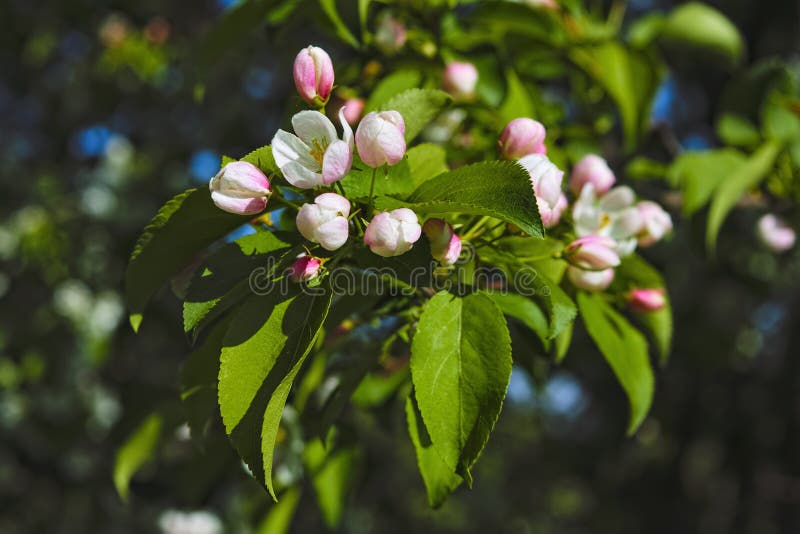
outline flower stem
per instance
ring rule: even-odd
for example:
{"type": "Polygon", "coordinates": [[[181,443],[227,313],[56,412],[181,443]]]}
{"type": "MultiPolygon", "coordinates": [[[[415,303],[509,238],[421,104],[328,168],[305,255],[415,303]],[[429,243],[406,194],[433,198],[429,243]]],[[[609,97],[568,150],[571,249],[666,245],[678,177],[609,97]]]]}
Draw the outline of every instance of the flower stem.
{"type": "Polygon", "coordinates": [[[373,168],[372,173],[370,189],[369,198],[369,202],[370,212],[374,211],[374,188],[376,176],[377,168],[373,168]]]}

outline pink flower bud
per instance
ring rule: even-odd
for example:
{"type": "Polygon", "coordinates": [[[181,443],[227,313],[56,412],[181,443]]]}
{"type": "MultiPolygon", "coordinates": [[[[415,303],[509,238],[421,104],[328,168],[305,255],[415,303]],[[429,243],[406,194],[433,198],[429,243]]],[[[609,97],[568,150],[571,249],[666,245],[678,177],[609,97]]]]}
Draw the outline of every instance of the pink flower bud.
{"type": "Polygon", "coordinates": [[[328,101],[334,82],[334,71],[331,59],[323,49],[313,46],[309,46],[300,51],[294,61],[293,74],[296,88],[301,98],[310,104],[320,106],[328,101]]]}
{"type": "Polygon", "coordinates": [[[639,212],[641,223],[641,229],[637,235],[639,245],[645,247],[649,246],[657,242],[673,229],[672,217],[657,203],[650,201],[640,201],[636,206],[639,212]]]}
{"type": "Polygon", "coordinates": [[[535,196],[546,204],[552,211],[556,207],[562,194],[562,183],[564,173],[553,164],[545,155],[539,154],[530,154],[519,159],[518,163],[524,167],[529,173],[535,196]]]}
{"type": "Polygon", "coordinates": [[[529,118],[517,118],[508,123],[501,134],[500,138],[498,142],[499,149],[503,157],[510,160],[517,159],[530,154],[546,154],[546,148],[544,144],[546,133],[545,127],[539,122],[529,118]]]}
{"type": "Polygon", "coordinates": [[[605,290],[612,282],[614,278],[614,269],[609,269],[598,271],[584,270],[574,266],[569,266],[566,273],[569,280],[577,288],[593,292],[605,290]]]}
{"type": "Polygon", "coordinates": [[[355,135],[355,140],[359,155],[364,163],[371,167],[376,168],[384,164],[395,165],[403,158],[406,150],[406,143],[404,138],[405,128],[405,123],[399,112],[391,110],[392,111],[370,112],[360,122],[355,135]]]}
{"type": "Polygon", "coordinates": [[[770,250],[776,253],[784,252],[790,249],[794,246],[796,238],[795,231],[782,220],[773,214],[766,214],[759,219],[757,226],[758,236],[763,244],[770,250]]]}
{"type": "Polygon", "coordinates": [[[618,254],[615,249],[617,243],[612,239],[607,237],[595,235],[588,235],[577,239],[567,246],[565,250],[566,260],[573,265],[585,270],[592,270],[597,271],[615,267],[620,264],[620,259],[618,254]]]}
{"type": "Polygon", "coordinates": [[[290,279],[294,282],[306,282],[318,277],[321,266],[321,261],[313,256],[301,255],[290,268],[289,273],[290,279]]]}
{"type": "Polygon", "coordinates": [[[270,192],[268,179],[257,167],[247,162],[235,161],[227,164],[210,180],[209,185],[212,199],[216,206],[227,212],[235,214],[246,215],[259,213],[265,209],[270,192]]]}
{"type": "Polygon", "coordinates": [[[356,124],[360,119],[365,106],[364,100],[359,98],[349,98],[342,104],[343,115],[345,119],[351,126],[356,124]]]}
{"type": "Polygon", "coordinates": [[[445,266],[450,266],[456,263],[460,255],[462,246],[461,240],[455,233],[451,225],[441,219],[435,218],[431,218],[424,223],[423,230],[430,243],[432,257],[445,266]]]}
{"type": "Polygon", "coordinates": [[[407,33],[405,25],[398,19],[385,12],[381,18],[380,16],[374,37],[376,45],[387,55],[392,55],[399,51],[405,45],[407,38],[407,33]]]}
{"type": "Polygon", "coordinates": [[[540,198],[536,196],[537,204],[543,225],[547,228],[551,228],[557,225],[564,211],[568,206],[568,202],[566,196],[562,193],[559,197],[556,203],[552,208],[540,198]]]}
{"type": "Polygon", "coordinates": [[[569,184],[570,190],[576,195],[580,195],[581,191],[586,184],[593,184],[596,195],[602,195],[608,191],[614,184],[616,180],[614,173],[607,164],[606,160],[599,156],[593,154],[589,154],[581,159],[573,168],[569,184]]]}
{"type": "Polygon", "coordinates": [[[645,312],[656,311],[664,307],[666,303],[665,291],[661,288],[652,288],[650,289],[634,289],[629,292],[627,300],[629,305],[633,311],[641,313],[645,312]]]}
{"type": "Polygon", "coordinates": [[[474,98],[478,77],[478,72],[476,68],[472,63],[466,62],[451,62],[446,65],[443,75],[443,84],[445,89],[455,98],[461,100],[468,100],[474,98]]]}
{"type": "Polygon", "coordinates": [[[348,218],[350,211],[350,204],[348,200],[340,195],[333,193],[323,193],[315,198],[314,204],[303,204],[296,217],[296,225],[301,234],[311,242],[318,243],[325,249],[330,251],[338,249],[347,241],[349,230],[348,218]]]}
{"type": "Polygon", "coordinates": [[[383,212],[376,215],[369,224],[364,235],[364,242],[374,253],[384,257],[389,257],[401,255],[411,249],[413,244],[420,238],[422,230],[416,215],[412,210],[405,208],[399,208],[388,212],[383,212]]]}

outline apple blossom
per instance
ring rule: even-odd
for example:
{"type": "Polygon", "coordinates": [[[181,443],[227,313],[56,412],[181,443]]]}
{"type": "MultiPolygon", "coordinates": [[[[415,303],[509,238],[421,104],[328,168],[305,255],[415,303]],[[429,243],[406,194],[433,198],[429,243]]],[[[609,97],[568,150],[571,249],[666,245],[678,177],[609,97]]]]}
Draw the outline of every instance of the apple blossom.
{"type": "Polygon", "coordinates": [[[323,193],[315,198],[314,204],[303,204],[299,210],[296,219],[296,224],[299,231],[306,239],[315,243],[319,243],[323,248],[330,251],[338,249],[347,241],[349,230],[348,218],[350,211],[350,202],[342,196],[334,193],[323,193]]]}
{"type": "Polygon", "coordinates": [[[625,256],[633,252],[637,245],[637,235],[641,231],[643,222],[639,211],[635,204],[635,193],[629,187],[621,186],[612,189],[598,199],[595,194],[594,185],[588,182],[583,188],[579,197],[574,204],[572,212],[575,231],[578,236],[595,235],[608,236],[616,242],[616,250],[621,256],[625,256]]]}
{"type": "Polygon", "coordinates": [[[289,183],[303,189],[332,184],[345,176],[351,168],[353,156],[353,131],[344,116],[343,108],[339,113],[339,119],[343,129],[343,138],[339,140],[333,123],[319,111],[305,110],[293,115],[292,124],[295,134],[280,130],[273,136],[272,149],[275,162],[289,183]]]}
{"type": "Polygon", "coordinates": [[[567,246],[564,251],[565,259],[571,264],[585,270],[603,270],[620,265],[620,259],[618,254],[615,249],[617,243],[612,239],[607,237],[595,235],[588,235],[577,239],[567,246]]]}
{"type": "Polygon", "coordinates": [[[355,125],[360,119],[365,106],[364,100],[360,98],[350,98],[345,100],[341,108],[343,110],[345,118],[350,125],[355,125]]]}
{"type": "Polygon", "coordinates": [[[546,149],[544,142],[546,132],[545,127],[539,122],[529,118],[518,118],[511,121],[507,124],[502,132],[498,142],[498,146],[502,156],[506,159],[517,159],[530,154],[546,154],[546,149]]]}
{"type": "Polygon", "coordinates": [[[355,134],[355,140],[359,155],[366,165],[375,168],[385,164],[396,165],[403,157],[406,150],[406,144],[404,136],[405,130],[405,123],[399,112],[390,109],[390,111],[370,112],[361,120],[355,134]]]}
{"type": "Polygon", "coordinates": [[[524,167],[529,173],[537,201],[544,202],[550,210],[554,210],[559,201],[562,194],[562,183],[564,173],[553,164],[545,155],[539,154],[530,154],[519,159],[518,163],[524,167]]]}
{"type": "Polygon", "coordinates": [[[292,281],[297,282],[306,282],[318,276],[321,266],[321,261],[317,258],[305,254],[298,257],[298,258],[289,269],[289,276],[292,281]]]}
{"type": "Polygon", "coordinates": [[[760,218],[757,224],[757,229],[759,238],[764,245],[772,251],[777,253],[784,252],[790,249],[794,246],[796,238],[795,231],[782,220],[773,214],[766,214],[760,218]]]}
{"type": "Polygon", "coordinates": [[[589,154],[577,162],[573,168],[570,179],[569,184],[570,189],[575,195],[579,195],[586,184],[593,184],[595,193],[599,196],[605,194],[614,184],[616,180],[614,173],[609,167],[605,159],[595,154],[589,154]]]}
{"type": "Polygon", "coordinates": [[[376,44],[385,54],[390,55],[394,54],[403,48],[407,39],[407,33],[405,25],[398,19],[385,12],[379,18],[374,36],[374,40],[376,44]]]}
{"type": "Polygon", "coordinates": [[[661,288],[649,288],[647,289],[634,289],[629,292],[627,297],[627,301],[632,310],[640,313],[652,311],[656,311],[664,307],[666,303],[665,291],[661,288]]]}
{"type": "Polygon", "coordinates": [[[461,240],[455,233],[451,225],[439,218],[432,218],[427,220],[423,226],[423,231],[430,242],[431,252],[432,256],[443,265],[448,266],[455,264],[458,259],[461,252],[462,245],[461,240]]]}
{"type": "Polygon", "coordinates": [[[265,209],[270,193],[270,184],[266,176],[255,166],[250,163],[242,161],[235,161],[227,164],[210,180],[209,185],[212,199],[216,206],[229,213],[246,215],[259,213],[265,209]]]}
{"type": "Polygon", "coordinates": [[[309,46],[300,51],[295,58],[293,70],[293,75],[296,88],[300,96],[311,105],[323,106],[328,100],[334,83],[334,69],[330,57],[323,49],[313,46],[309,46]]]}
{"type": "Polygon", "coordinates": [[[556,226],[560,220],[564,210],[568,207],[568,202],[566,196],[562,193],[557,200],[556,205],[551,208],[549,205],[537,197],[537,205],[544,228],[550,228],[556,226]]]}
{"type": "Polygon", "coordinates": [[[398,256],[410,250],[415,242],[420,238],[422,230],[416,214],[408,208],[399,208],[394,210],[377,214],[367,226],[364,236],[364,242],[374,253],[384,257],[398,256]]]}
{"type": "Polygon", "coordinates": [[[455,98],[461,100],[468,100],[473,98],[478,79],[478,72],[475,66],[471,63],[454,61],[447,64],[444,70],[443,77],[443,84],[445,89],[455,98]]]}
{"type": "Polygon", "coordinates": [[[574,266],[568,266],[566,273],[567,277],[575,287],[588,291],[603,291],[612,283],[615,273],[611,268],[599,271],[584,270],[574,266]]]}
{"type": "Polygon", "coordinates": [[[655,202],[649,201],[640,201],[637,206],[642,222],[642,227],[638,235],[638,245],[646,247],[652,245],[658,241],[672,230],[673,226],[671,216],[660,205],[655,202]]]}

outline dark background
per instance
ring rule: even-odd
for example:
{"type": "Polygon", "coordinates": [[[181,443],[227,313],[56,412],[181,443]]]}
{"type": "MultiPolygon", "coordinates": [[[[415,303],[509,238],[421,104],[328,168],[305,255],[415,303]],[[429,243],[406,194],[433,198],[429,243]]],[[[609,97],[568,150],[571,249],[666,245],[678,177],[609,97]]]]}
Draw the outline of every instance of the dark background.
{"type": "MultiPolygon", "coordinates": [[[[289,72],[293,53],[311,40],[330,49],[336,63],[350,60],[349,53],[320,30],[292,31],[273,28],[255,33],[202,76],[205,94],[199,100],[194,45],[227,6],[222,2],[4,0],[0,12],[0,532],[158,532],[166,510],[204,510],[216,515],[229,532],[252,531],[269,509],[269,500],[246,475],[224,439],[201,452],[179,430],[159,449],[158,458],[134,478],[130,503],[122,504],[111,482],[115,449],[152,408],[178,404],[178,372],[189,347],[180,333],[180,305],[167,290],[158,298],[140,335],[134,335],[127,323],[121,292],[126,259],[140,230],[166,199],[189,186],[206,184],[224,154],[237,157],[266,142],[296,104],[289,72]]],[[[750,236],[756,215],[743,210],[726,223],[715,260],[703,252],[704,220],[679,220],[674,238],[647,255],[664,272],[674,303],[676,333],[671,362],[658,372],[653,412],[634,438],[626,438],[627,401],[607,366],[580,329],[563,367],[543,362],[536,377],[516,370],[504,412],[476,470],[473,490],[460,489],[440,511],[429,510],[406,431],[401,400],[358,417],[366,449],[341,527],[344,532],[742,532],[759,534],[800,532],[800,333],[797,301],[800,258],[794,251],[779,258],[759,248],[750,236]]],[[[712,122],[721,89],[730,74],[694,72],[669,78],[655,100],[653,119],[665,123],[685,147],[715,146],[712,122]]],[[[798,61],[800,16],[796,2],[714,2],[737,24],[747,40],[749,61],[776,55],[798,61]]],[[[310,487],[305,487],[292,531],[313,532],[324,528],[310,487]]],[[[638,1],[628,5],[628,19],[673,6],[672,2],[638,1]]]]}

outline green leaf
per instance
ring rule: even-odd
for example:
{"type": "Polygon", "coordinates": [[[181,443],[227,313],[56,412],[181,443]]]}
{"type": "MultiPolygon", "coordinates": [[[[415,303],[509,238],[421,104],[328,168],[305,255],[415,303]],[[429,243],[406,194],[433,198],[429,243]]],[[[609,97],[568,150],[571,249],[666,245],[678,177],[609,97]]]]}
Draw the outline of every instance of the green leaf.
{"type": "Polygon", "coordinates": [[[601,85],[617,105],[622,122],[626,151],[632,151],[638,139],[648,126],[650,104],[660,82],[660,74],[651,57],[641,51],[627,48],[615,41],[610,41],[603,44],[574,49],[570,56],[574,62],[601,85]]]}
{"type": "Polygon", "coordinates": [[[499,415],[510,377],[512,361],[509,331],[502,313],[488,296],[476,292],[462,299],[441,291],[425,304],[412,342],[410,363],[416,396],[422,417],[436,451],[450,470],[456,472],[471,485],[470,469],[479,456],[499,415]]]}
{"type": "Polygon", "coordinates": [[[302,494],[300,487],[294,486],[285,491],[281,496],[281,500],[271,506],[256,530],[257,534],[287,534],[302,494]]]}
{"type": "Polygon", "coordinates": [[[226,431],[243,459],[249,466],[255,478],[264,485],[275,499],[271,476],[273,450],[284,406],[294,379],[310,350],[329,309],[332,292],[321,287],[313,294],[295,287],[287,294],[276,289],[264,296],[254,295],[238,309],[224,338],[219,375],[219,405],[226,431]]]}
{"type": "Polygon", "coordinates": [[[411,142],[439,113],[443,109],[451,103],[451,97],[441,90],[412,88],[404,91],[391,98],[380,107],[384,110],[397,110],[404,119],[405,127],[405,137],[407,142],[411,142]]]}
{"type": "Polygon", "coordinates": [[[268,176],[272,175],[283,176],[274,159],[270,145],[267,145],[252,151],[239,160],[253,164],[268,176]]]}
{"type": "Polygon", "coordinates": [[[481,259],[497,266],[514,266],[516,269],[508,269],[513,274],[520,267],[531,267],[538,273],[545,276],[550,280],[559,281],[563,275],[566,268],[566,262],[555,257],[564,248],[564,244],[560,241],[549,237],[539,239],[523,236],[509,236],[497,240],[489,246],[483,246],[478,249],[478,254],[481,259]]]}
{"type": "Polygon", "coordinates": [[[278,2],[274,0],[243,0],[230,9],[225,11],[219,21],[201,39],[196,48],[196,57],[192,64],[197,66],[198,72],[201,79],[205,76],[207,69],[216,62],[226,53],[246,43],[251,38],[252,33],[266,24],[270,9],[278,2]]]}
{"type": "Polygon", "coordinates": [[[570,322],[557,336],[554,341],[555,347],[554,356],[556,363],[561,363],[566,356],[571,344],[574,326],[574,322],[570,322]]]}
{"type": "Polygon", "coordinates": [[[579,309],[588,333],[607,361],[628,397],[631,409],[628,435],[633,434],[644,420],[651,406],[654,389],[654,379],[648,356],[647,344],[642,334],[608,304],[600,294],[579,292],[577,296],[579,309]]]}
{"type": "Polygon", "coordinates": [[[528,92],[516,73],[513,69],[506,70],[506,94],[502,104],[498,112],[500,120],[504,125],[514,119],[522,117],[534,117],[534,107],[528,92]]]}
{"type": "Polygon", "coordinates": [[[406,155],[408,161],[409,173],[411,182],[417,187],[423,183],[449,170],[446,158],[446,151],[442,146],[433,144],[424,143],[415,146],[407,150],[406,155]]]}
{"type": "Polygon", "coordinates": [[[430,437],[425,427],[416,401],[412,395],[407,398],[405,407],[409,434],[415,449],[418,467],[427,492],[429,505],[433,508],[437,508],[443,504],[449,494],[453,492],[464,480],[448,467],[433,447],[430,437]]]}
{"type": "Polygon", "coordinates": [[[706,232],[706,244],[709,250],[714,251],[716,239],[722,224],[730,211],[747,191],[759,185],[771,169],[782,146],[779,142],[770,141],[765,143],[728,177],[715,191],[710,207],[706,232]]]}
{"type": "Polygon", "coordinates": [[[347,496],[352,486],[354,470],[360,455],[354,447],[342,447],[326,451],[322,442],[318,439],[307,443],[303,455],[309,471],[313,473],[312,482],[320,509],[327,528],[334,529],[340,525],[347,496]]]}
{"type": "Polygon", "coordinates": [[[664,306],[660,310],[635,314],[635,319],[642,324],[651,335],[656,347],[659,358],[659,363],[664,366],[667,362],[671,348],[673,333],[673,321],[671,305],[664,281],[659,271],[640,256],[633,254],[623,258],[621,263],[616,269],[616,274],[613,287],[619,292],[623,292],[633,288],[651,288],[664,289],[666,301],[664,306]]]}
{"type": "Polygon", "coordinates": [[[797,114],[789,108],[789,102],[774,94],[764,107],[762,119],[765,134],[767,138],[779,141],[790,142],[796,139],[800,138],[800,118],[797,114]]]}
{"type": "Polygon", "coordinates": [[[198,439],[203,436],[208,422],[213,414],[217,411],[217,386],[219,371],[219,362],[224,336],[230,321],[221,321],[212,328],[203,343],[189,355],[181,371],[181,397],[187,422],[190,428],[192,437],[198,439]]]}
{"type": "Polygon", "coordinates": [[[674,160],[667,173],[672,183],[679,186],[683,193],[683,210],[686,215],[692,214],[708,203],[717,188],[722,184],[744,164],[746,157],[737,150],[729,148],[701,151],[688,151],[683,153],[674,160]]]}
{"type": "Polygon", "coordinates": [[[378,196],[387,195],[394,195],[405,196],[412,192],[415,186],[411,178],[408,158],[403,158],[398,164],[391,166],[377,169],[373,169],[362,164],[359,170],[352,170],[340,183],[345,190],[348,198],[352,200],[357,199],[368,199],[370,194],[373,172],[375,173],[374,194],[378,196]]]}
{"type": "Polygon", "coordinates": [[[298,252],[269,231],[259,231],[236,240],[232,243],[227,244],[210,256],[198,269],[187,290],[183,305],[184,331],[188,333],[194,330],[195,338],[204,325],[208,324],[251,293],[250,276],[261,272],[271,265],[277,272],[282,269],[282,258],[289,256],[293,259],[297,254],[291,255],[292,251],[298,252]]]}
{"type": "Polygon", "coordinates": [[[131,255],[126,273],[126,296],[130,313],[130,321],[134,331],[138,331],[146,305],[153,293],[158,289],[173,275],[191,262],[198,252],[253,217],[235,215],[224,212],[214,205],[207,189],[190,189],[167,202],[151,221],[139,238],[131,255]]]}
{"type": "Polygon", "coordinates": [[[503,293],[496,291],[487,291],[486,293],[500,309],[505,315],[518,320],[536,334],[543,343],[545,350],[549,350],[550,344],[550,327],[546,316],[538,304],[526,297],[515,293],[503,293]]]}
{"type": "Polygon", "coordinates": [[[366,103],[364,111],[366,113],[372,111],[378,110],[392,98],[406,90],[419,87],[422,80],[422,76],[418,69],[399,69],[382,79],[375,87],[372,91],[366,103]]]}
{"type": "Polygon", "coordinates": [[[716,130],[719,137],[723,142],[729,145],[750,148],[759,144],[761,140],[761,136],[756,126],[745,117],[734,113],[724,113],[720,118],[717,124],[716,130]]]}
{"type": "Polygon", "coordinates": [[[127,501],[129,494],[129,483],[135,473],[152,457],[161,434],[163,420],[160,414],[154,413],[147,417],[117,452],[114,467],[113,478],[116,489],[123,501],[127,501]]]}
{"type": "Polygon", "coordinates": [[[705,57],[711,60],[721,60],[731,66],[737,64],[741,58],[744,50],[744,42],[736,26],[719,11],[708,5],[697,2],[689,2],[676,8],[670,13],[661,29],[660,42],[669,49],[676,49],[685,51],[687,55],[705,57]]]}
{"type": "Polygon", "coordinates": [[[525,232],[534,236],[543,237],[544,232],[532,188],[529,175],[525,169],[516,163],[495,161],[467,165],[440,175],[423,183],[409,196],[406,202],[398,202],[391,199],[381,199],[385,207],[405,205],[419,213],[438,214],[457,212],[478,215],[488,215],[517,226],[525,232]]]}
{"type": "Polygon", "coordinates": [[[332,25],[337,36],[346,43],[355,48],[359,48],[360,44],[358,40],[344,22],[339,14],[336,4],[336,0],[318,0],[323,11],[327,16],[332,25]]]}
{"type": "Polygon", "coordinates": [[[544,303],[550,314],[550,331],[549,335],[550,339],[555,339],[563,332],[572,325],[577,313],[577,310],[573,301],[558,284],[543,275],[539,274],[533,281],[535,292],[535,296],[544,303]]]}

